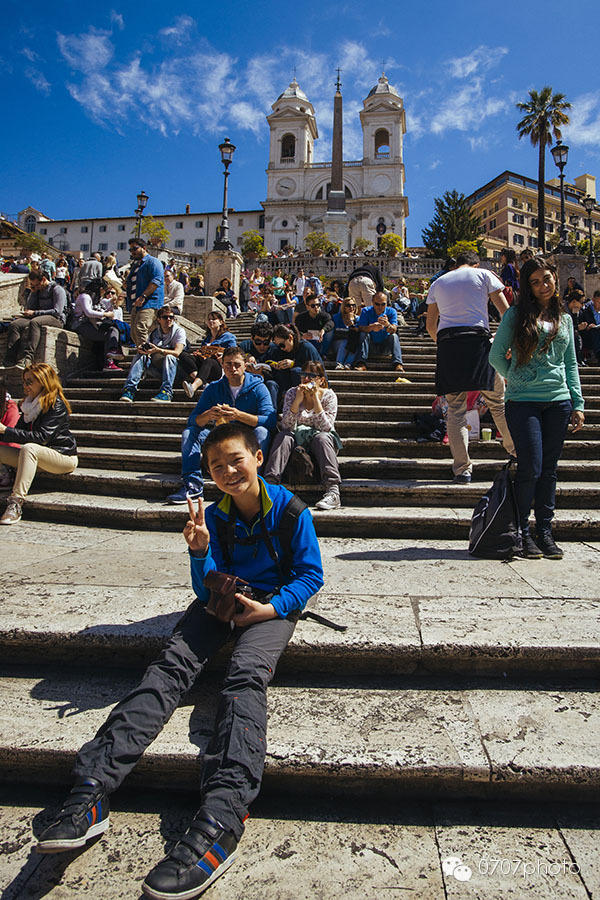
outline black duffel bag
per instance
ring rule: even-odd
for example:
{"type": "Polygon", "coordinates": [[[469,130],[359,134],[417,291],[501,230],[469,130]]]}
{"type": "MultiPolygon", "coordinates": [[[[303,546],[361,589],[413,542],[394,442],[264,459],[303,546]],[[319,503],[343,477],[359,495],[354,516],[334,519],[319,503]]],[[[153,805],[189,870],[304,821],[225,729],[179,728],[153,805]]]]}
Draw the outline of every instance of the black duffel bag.
{"type": "Polygon", "coordinates": [[[522,543],[513,479],[511,468],[515,460],[511,459],[504,466],[485,495],[479,500],[474,510],[471,522],[469,538],[469,551],[473,556],[491,559],[508,559],[521,551],[522,543]]]}

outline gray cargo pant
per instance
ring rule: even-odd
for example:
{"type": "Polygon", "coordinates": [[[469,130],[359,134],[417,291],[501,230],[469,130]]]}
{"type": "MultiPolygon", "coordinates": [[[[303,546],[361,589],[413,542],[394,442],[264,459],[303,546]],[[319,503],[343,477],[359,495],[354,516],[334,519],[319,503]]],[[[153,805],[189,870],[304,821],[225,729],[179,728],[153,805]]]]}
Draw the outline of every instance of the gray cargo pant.
{"type": "Polygon", "coordinates": [[[234,630],[206,613],[204,604],[195,599],[179,622],[159,658],[148,667],[139,685],[116,705],[94,739],[80,748],[74,768],[75,778],[94,777],[109,792],[115,790],[135,765],[146,748],[160,732],[176,708],[182,695],[190,689],[212,655],[232,637],[235,643],[220,697],[214,731],[206,752],[201,777],[201,812],[209,813],[240,840],[249,806],[259,793],[265,760],[267,718],[266,689],[273,676],[279,658],[294,632],[295,620],[277,618],[234,630]]]}

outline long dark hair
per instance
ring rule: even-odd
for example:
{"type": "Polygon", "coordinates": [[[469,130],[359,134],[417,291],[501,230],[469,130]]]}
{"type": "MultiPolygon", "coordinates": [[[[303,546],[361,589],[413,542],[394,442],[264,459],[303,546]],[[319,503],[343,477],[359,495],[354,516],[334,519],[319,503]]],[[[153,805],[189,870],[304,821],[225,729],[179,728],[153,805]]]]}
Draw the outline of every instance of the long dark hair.
{"type": "Polygon", "coordinates": [[[543,354],[548,351],[552,342],[558,333],[561,319],[561,313],[557,274],[555,267],[541,258],[537,257],[526,262],[521,270],[519,302],[516,306],[517,317],[514,342],[518,366],[526,365],[532,358],[538,346],[538,328],[537,321],[543,309],[534,296],[529,283],[529,279],[534,272],[539,270],[552,272],[555,279],[556,288],[547,308],[544,310],[552,325],[540,350],[543,354]]]}
{"type": "Polygon", "coordinates": [[[6,412],[8,404],[8,392],[5,384],[0,382],[0,421],[6,412]]]}
{"type": "Polygon", "coordinates": [[[293,338],[293,346],[292,351],[295,355],[301,340],[300,335],[296,326],[292,325],[288,326],[283,324],[279,324],[274,328],[273,335],[273,341],[277,338],[288,340],[286,339],[293,338]]]}

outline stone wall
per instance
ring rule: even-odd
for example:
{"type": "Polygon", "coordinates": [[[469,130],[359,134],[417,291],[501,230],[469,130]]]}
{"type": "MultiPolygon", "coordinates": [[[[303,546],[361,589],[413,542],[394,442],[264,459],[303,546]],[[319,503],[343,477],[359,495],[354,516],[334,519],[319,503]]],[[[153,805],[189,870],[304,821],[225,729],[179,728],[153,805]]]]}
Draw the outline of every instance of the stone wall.
{"type": "Polygon", "coordinates": [[[8,274],[0,273],[0,320],[8,319],[20,312],[21,308],[18,301],[19,290],[22,283],[27,279],[27,275],[17,274],[8,274]]]}
{"type": "Polygon", "coordinates": [[[183,310],[183,314],[186,320],[189,320],[201,328],[202,338],[205,333],[205,324],[209,313],[213,310],[217,311],[226,316],[227,312],[226,306],[219,300],[211,296],[200,296],[186,295],[184,301],[183,310]]]}

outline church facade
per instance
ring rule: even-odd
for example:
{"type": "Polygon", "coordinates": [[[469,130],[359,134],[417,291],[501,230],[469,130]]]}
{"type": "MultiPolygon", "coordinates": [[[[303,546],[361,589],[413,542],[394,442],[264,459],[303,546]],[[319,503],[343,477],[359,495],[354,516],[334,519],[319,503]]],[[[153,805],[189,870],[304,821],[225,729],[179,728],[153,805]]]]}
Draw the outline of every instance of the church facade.
{"type": "MultiPolygon", "coordinates": [[[[241,247],[243,231],[256,230],[261,234],[268,250],[276,251],[285,246],[303,248],[306,234],[322,228],[332,177],[331,162],[314,162],[314,151],[318,130],[313,106],[295,79],[273,104],[267,119],[270,130],[269,157],[267,169],[267,196],[260,209],[239,211],[231,210],[229,216],[229,238],[236,249],[241,247]]],[[[348,223],[347,246],[341,248],[349,251],[358,237],[368,238],[375,247],[380,236],[391,231],[401,236],[406,247],[406,218],[408,214],[408,201],[404,193],[403,136],[406,130],[403,100],[383,74],[364,100],[360,115],[363,137],[363,159],[343,162],[342,173],[348,223]]],[[[115,252],[120,265],[129,259],[127,239],[131,236],[135,222],[133,217],[100,217],[64,220],[52,219],[32,206],[19,213],[18,222],[27,232],[36,231],[58,250],[86,256],[94,252],[115,252]]],[[[166,250],[193,264],[200,262],[203,253],[211,249],[221,218],[220,211],[192,212],[188,206],[184,213],[153,213],[154,217],[163,220],[172,235],[166,250]]]]}

